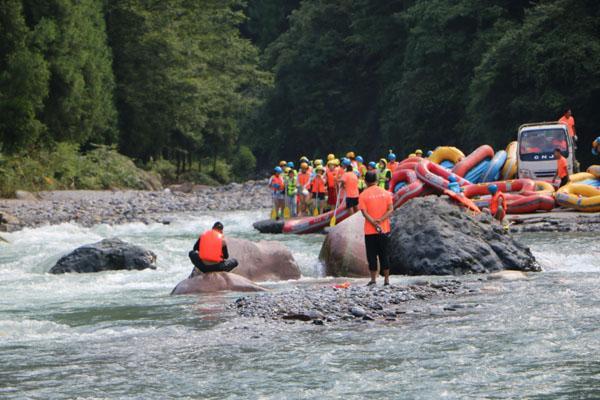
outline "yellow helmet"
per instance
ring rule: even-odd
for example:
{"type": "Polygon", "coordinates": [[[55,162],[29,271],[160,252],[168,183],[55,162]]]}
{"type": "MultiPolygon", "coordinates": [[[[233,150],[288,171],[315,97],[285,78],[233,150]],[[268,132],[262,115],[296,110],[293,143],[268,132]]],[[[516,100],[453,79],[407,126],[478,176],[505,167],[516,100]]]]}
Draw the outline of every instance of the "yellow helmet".
{"type": "Polygon", "coordinates": [[[279,162],[279,166],[281,167],[285,167],[287,163],[286,161],[282,160],[279,162]]]}
{"type": "Polygon", "coordinates": [[[346,156],[347,158],[354,159],[355,157],[355,153],[352,151],[351,151],[347,153],[346,156]]]}
{"type": "Polygon", "coordinates": [[[303,155],[300,159],[301,162],[305,162],[308,163],[309,161],[308,157],[304,156],[303,155]]]}
{"type": "Polygon", "coordinates": [[[303,161],[300,165],[300,168],[303,169],[307,169],[308,167],[308,163],[304,162],[303,161]]]}
{"type": "Polygon", "coordinates": [[[323,160],[321,159],[318,159],[314,160],[314,165],[317,166],[322,166],[323,164],[323,160]]]}
{"type": "Polygon", "coordinates": [[[424,152],[420,149],[417,149],[415,152],[416,155],[422,155],[423,153],[424,152]]]}
{"type": "Polygon", "coordinates": [[[285,173],[287,173],[292,169],[289,167],[285,167],[284,170],[285,173]]]}
{"type": "Polygon", "coordinates": [[[387,160],[385,158],[381,158],[379,161],[379,162],[384,164],[385,167],[387,167],[387,160]]]}
{"type": "Polygon", "coordinates": [[[416,157],[416,154],[414,153],[412,153],[408,155],[408,158],[415,157],[416,157]]]}
{"type": "Polygon", "coordinates": [[[318,165],[315,169],[315,171],[319,172],[320,171],[324,171],[324,167],[322,165],[318,165]]]}
{"type": "Polygon", "coordinates": [[[331,153],[329,155],[328,153],[327,160],[328,162],[333,160],[335,159],[335,155],[331,153]]]}
{"type": "Polygon", "coordinates": [[[336,158],[336,159],[333,160],[334,164],[334,165],[339,166],[340,164],[340,160],[336,158]]]}

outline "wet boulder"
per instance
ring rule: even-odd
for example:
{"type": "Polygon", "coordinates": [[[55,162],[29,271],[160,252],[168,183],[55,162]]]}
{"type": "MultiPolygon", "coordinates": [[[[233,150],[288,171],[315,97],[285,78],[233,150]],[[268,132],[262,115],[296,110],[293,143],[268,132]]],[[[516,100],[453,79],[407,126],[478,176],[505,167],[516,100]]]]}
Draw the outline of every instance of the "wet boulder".
{"type": "Polygon", "coordinates": [[[357,213],[333,227],[328,229],[328,233],[323,244],[318,258],[325,267],[327,276],[368,277],[369,273],[364,244],[363,225],[364,227],[364,218],[361,213],[357,213]]]}
{"type": "Polygon", "coordinates": [[[111,270],[131,270],[156,269],[156,254],[139,246],[127,243],[117,238],[105,239],[99,242],[82,246],[76,249],[72,252],[60,258],[54,266],[50,269],[49,273],[58,274],[73,272],[83,273],[96,272],[111,270]]]}
{"type": "Polygon", "coordinates": [[[172,290],[171,295],[197,294],[208,293],[212,293],[222,291],[251,292],[265,291],[266,290],[243,276],[234,273],[222,272],[211,272],[213,273],[200,274],[182,281],[172,290]]]}
{"type": "MultiPolygon", "coordinates": [[[[475,215],[449,201],[446,196],[430,196],[413,199],[394,211],[391,218],[392,231],[390,235],[390,262],[392,274],[423,275],[455,275],[475,273],[488,273],[504,270],[539,271],[540,267],[529,249],[503,230],[499,223],[493,223],[489,215],[483,214],[475,215]]],[[[362,224],[363,218],[354,216],[330,231],[323,245],[320,256],[328,275],[339,276],[368,276],[362,224]]]]}
{"type": "Polygon", "coordinates": [[[242,239],[232,238],[227,238],[228,249],[230,256],[237,259],[239,264],[232,272],[242,276],[253,281],[274,281],[295,279],[299,279],[301,275],[300,269],[289,249],[281,243],[273,241],[266,241],[254,242],[242,239]]]}
{"type": "Polygon", "coordinates": [[[275,220],[270,219],[258,221],[253,224],[253,227],[261,233],[265,233],[278,234],[283,232],[284,222],[283,220],[275,220]]]}

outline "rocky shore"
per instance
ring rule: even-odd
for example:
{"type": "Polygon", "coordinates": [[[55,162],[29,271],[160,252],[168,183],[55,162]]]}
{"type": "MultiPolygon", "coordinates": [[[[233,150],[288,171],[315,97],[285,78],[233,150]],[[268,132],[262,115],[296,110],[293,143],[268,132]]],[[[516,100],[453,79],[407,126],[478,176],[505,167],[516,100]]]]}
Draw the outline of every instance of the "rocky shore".
{"type": "Polygon", "coordinates": [[[162,191],[55,191],[30,194],[19,199],[0,199],[0,231],[14,231],[29,227],[57,224],[67,222],[75,222],[87,227],[98,224],[119,224],[133,222],[151,223],[156,222],[168,223],[170,214],[186,212],[249,210],[271,207],[271,201],[266,181],[249,181],[242,184],[234,183],[218,187],[183,185],[173,186],[162,191]]]}
{"type": "MultiPolygon", "coordinates": [[[[454,297],[480,291],[475,285],[452,279],[440,281],[421,281],[408,285],[397,285],[368,287],[361,283],[344,289],[331,286],[316,288],[299,287],[285,292],[240,297],[228,307],[242,317],[258,317],[266,320],[285,321],[296,320],[310,322],[320,325],[327,323],[337,323],[347,321],[395,321],[404,314],[417,312],[422,301],[434,298],[454,297]]],[[[451,312],[467,306],[450,302],[439,311],[451,312]]]]}

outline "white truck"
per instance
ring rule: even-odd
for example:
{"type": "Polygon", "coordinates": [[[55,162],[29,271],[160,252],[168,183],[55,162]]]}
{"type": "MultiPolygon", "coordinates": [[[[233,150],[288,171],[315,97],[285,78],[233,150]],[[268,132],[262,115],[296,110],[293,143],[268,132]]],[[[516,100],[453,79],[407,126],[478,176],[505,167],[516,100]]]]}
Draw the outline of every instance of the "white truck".
{"type": "Polygon", "coordinates": [[[520,125],[518,132],[518,145],[517,149],[518,161],[518,177],[546,181],[553,183],[552,180],[556,173],[557,163],[554,156],[554,149],[558,147],[567,159],[569,175],[573,173],[574,161],[574,146],[572,138],[569,136],[566,125],[555,122],[542,122],[520,125]]]}

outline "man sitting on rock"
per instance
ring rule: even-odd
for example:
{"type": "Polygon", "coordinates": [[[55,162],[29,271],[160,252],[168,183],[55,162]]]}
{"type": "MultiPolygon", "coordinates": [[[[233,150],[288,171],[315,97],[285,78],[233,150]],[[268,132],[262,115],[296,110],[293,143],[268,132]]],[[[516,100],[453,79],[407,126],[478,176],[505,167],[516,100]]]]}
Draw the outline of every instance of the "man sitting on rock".
{"type": "Polygon", "coordinates": [[[506,199],[504,195],[499,188],[494,184],[488,186],[488,192],[492,195],[490,203],[490,214],[502,224],[505,217],[507,209],[507,204],[506,199]]]}
{"type": "Polygon", "coordinates": [[[195,244],[192,251],[189,252],[189,257],[194,266],[190,278],[202,273],[219,272],[229,272],[239,265],[237,260],[233,258],[229,259],[228,249],[223,234],[223,224],[220,222],[215,222],[211,230],[208,230],[201,235],[195,244]]]}
{"type": "Polygon", "coordinates": [[[391,230],[389,217],[393,211],[393,201],[391,193],[377,185],[377,176],[376,172],[370,171],[365,174],[365,181],[368,187],[360,194],[358,202],[360,209],[365,219],[364,229],[366,253],[371,279],[368,285],[375,285],[377,273],[377,260],[379,260],[382,275],[384,276],[384,285],[389,285],[389,274],[390,270],[389,261],[389,234],[391,230]]]}

